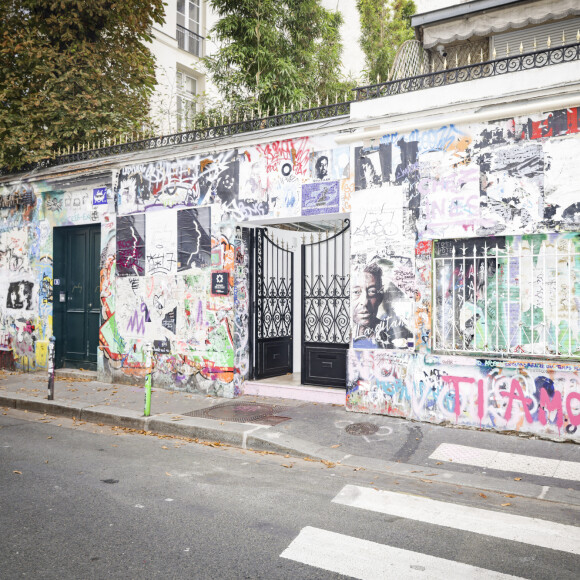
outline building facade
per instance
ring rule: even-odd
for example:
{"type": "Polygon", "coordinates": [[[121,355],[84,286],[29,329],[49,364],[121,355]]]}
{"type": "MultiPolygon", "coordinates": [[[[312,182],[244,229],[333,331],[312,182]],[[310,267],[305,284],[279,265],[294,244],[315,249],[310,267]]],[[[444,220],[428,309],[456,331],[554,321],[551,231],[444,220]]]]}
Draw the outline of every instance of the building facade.
{"type": "Polygon", "coordinates": [[[45,369],[49,336],[56,335],[58,365],[97,369],[100,380],[141,384],[146,373],[145,352],[150,345],[154,353],[153,381],[159,387],[230,397],[246,393],[288,393],[309,398],[331,392],[353,412],[389,414],[422,421],[527,433],[577,441],[580,422],[580,206],[578,157],[580,153],[579,42],[541,51],[548,63],[538,67],[540,50],[527,65],[526,54],[466,67],[361,89],[357,100],[320,119],[330,108],[315,109],[307,123],[290,116],[260,121],[263,130],[248,132],[232,126],[173,142],[149,141],[144,145],[62,159],[29,175],[5,176],[1,181],[0,300],[2,347],[13,352],[20,369],[45,369]]]}

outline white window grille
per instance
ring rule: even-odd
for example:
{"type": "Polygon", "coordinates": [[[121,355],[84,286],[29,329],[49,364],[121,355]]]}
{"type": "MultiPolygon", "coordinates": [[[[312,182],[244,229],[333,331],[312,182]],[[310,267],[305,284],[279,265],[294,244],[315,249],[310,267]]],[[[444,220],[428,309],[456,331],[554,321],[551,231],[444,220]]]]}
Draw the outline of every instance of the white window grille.
{"type": "Polygon", "coordinates": [[[578,357],[580,353],[580,233],[559,234],[449,240],[435,241],[433,247],[433,276],[434,284],[433,317],[433,350],[437,352],[487,354],[502,356],[536,356],[566,358],[578,357]]]}
{"type": "Polygon", "coordinates": [[[176,97],[177,127],[177,131],[184,131],[191,128],[192,119],[196,111],[196,102],[197,82],[195,78],[188,75],[181,71],[177,71],[176,77],[177,93],[176,97]]]}

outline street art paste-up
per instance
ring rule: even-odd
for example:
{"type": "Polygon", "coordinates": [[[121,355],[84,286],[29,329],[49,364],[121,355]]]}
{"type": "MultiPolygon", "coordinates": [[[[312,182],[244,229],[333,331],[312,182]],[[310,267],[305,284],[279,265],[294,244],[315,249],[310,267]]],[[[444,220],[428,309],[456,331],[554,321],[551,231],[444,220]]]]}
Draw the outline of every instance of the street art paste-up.
{"type": "Polygon", "coordinates": [[[146,275],[150,276],[160,274],[160,275],[175,274],[178,269],[178,246],[177,242],[178,224],[178,214],[173,210],[149,212],[146,215],[146,234],[145,245],[146,267],[146,275]]]}
{"type": "Polygon", "coordinates": [[[338,213],[340,201],[340,187],[338,181],[327,181],[319,183],[302,185],[302,215],[315,215],[329,213],[338,213]]]}
{"type": "Polygon", "coordinates": [[[117,217],[117,232],[116,236],[117,250],[117,265],[116,272],[117,276],[144,276],[146,271],[145,228],[145,214],[135,214],[137,215],[121,216],[117,217]]]}
{"type": "Polygon", "coordinates": [[[211,209],[209,208],[190,209],[186,209],[178,211],[177,216],[177,229],[178,271],[181,272],[196,267],[200,268],[209,266],[211,258],[211,209]]]}

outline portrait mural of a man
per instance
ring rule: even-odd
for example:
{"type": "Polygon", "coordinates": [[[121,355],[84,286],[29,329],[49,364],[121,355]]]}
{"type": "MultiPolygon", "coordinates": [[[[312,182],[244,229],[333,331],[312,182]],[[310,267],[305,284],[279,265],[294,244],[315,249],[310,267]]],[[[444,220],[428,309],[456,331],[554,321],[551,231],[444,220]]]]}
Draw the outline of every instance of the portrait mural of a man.
{"type": "Polygon", "coordinates": [[[394,349],[408,348],[408,340],[413,339],[413,332],[408,326],[407,322],[397,311],[397,307],[390,299],[390,292],[385,291],[383,270],[377,262],[371,262],[366,267],[356,270],[353,275],[351,285],[351,295],[353,326],[353,348],[394,349]]]}

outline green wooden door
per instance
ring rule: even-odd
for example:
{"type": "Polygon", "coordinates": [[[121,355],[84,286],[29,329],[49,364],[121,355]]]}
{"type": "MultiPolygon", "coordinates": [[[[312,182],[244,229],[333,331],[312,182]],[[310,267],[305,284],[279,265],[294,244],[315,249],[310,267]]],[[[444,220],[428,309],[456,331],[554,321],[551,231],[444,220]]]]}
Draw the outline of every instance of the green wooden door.
{"type": "Polygon", "coordinates": [[[54,330],[56,341],[56,361],[58,367],[82,368],[96,370],[100,320],[100,224],[76,227],[54,228],[54,330]]]}

